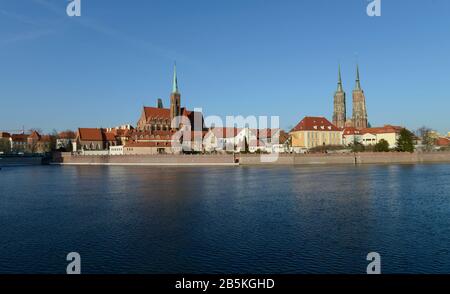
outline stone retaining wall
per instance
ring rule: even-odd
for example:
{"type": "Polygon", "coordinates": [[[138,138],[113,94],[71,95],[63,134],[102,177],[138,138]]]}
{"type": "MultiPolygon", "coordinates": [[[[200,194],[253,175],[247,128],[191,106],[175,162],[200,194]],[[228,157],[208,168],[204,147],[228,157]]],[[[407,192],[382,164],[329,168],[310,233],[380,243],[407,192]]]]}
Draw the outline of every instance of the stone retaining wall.
{"type": "Polygon", "coordinates": [[[128,155],[106,156],[96,156],[72,155],[69,153],[55,153],[52,161],[54,164],[77,165],[172,165],[176,166],[189,165],[235,165],[233,155],[128,155]]]}
{"type": "Polygon", "coordinates": [[[310,165],[333,164],[384,164],[395,163],[399,164],[430,163],[450,163],[450,152],[415,153],[403,153],[390,152],[386,153],[359,153],[355,154],[351,153],[347,154],[280,154],[278,160],[272,163],[262,162],[260,155],[240,155],[240,165],[265,165],[269,164],[280,165],[310,165]]]}
{"type": "MultiPolygon", "coordinates": [[[[237,154],[236,157],[239,161],[239,165],[315,165],[338,164],[385,164],[394,163],[398,164],[431,163],[450,163],[450,152],[416,153],[400,153],[391,152],[387,153],[372,153],[342,154],[279,154],[278,159],[272,162],[268,162],[262,159],[261,155],[255,154],[237,154]]],[[[55,153],[53,159],[53,163],[59,164],[78,165],[175,165],[236,165],[233,155],[129,155],[107,156],[92,156],[72,155],[69,153],[55,153]]],[[[264,154],[265,158],[271,158],[264,154]]]]}

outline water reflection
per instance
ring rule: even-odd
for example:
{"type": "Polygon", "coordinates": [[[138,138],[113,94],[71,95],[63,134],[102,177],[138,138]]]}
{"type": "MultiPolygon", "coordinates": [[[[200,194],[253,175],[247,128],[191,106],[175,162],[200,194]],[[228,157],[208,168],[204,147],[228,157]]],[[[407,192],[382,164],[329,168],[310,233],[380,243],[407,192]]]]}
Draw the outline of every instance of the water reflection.
{"type": "Polygon", "coordinates": [[[65,253],[76,250],[82,254],[84,271],[88,273],[253,273],[364,273],[366,265],[365,255],[372,250],[381,253],[384,261],[383,272],[400,273],[428,272],[433,273],[449,273],[450,219],[449,165],[373,165],[367,166],[267,167],[200,167],[196,168],[130,167],[41,167],[8,169],[0,179],[0,220],[2,224],[2,240],[0,244],[0,272],[33,273],[63,273],[65,269],[65,253]]]}

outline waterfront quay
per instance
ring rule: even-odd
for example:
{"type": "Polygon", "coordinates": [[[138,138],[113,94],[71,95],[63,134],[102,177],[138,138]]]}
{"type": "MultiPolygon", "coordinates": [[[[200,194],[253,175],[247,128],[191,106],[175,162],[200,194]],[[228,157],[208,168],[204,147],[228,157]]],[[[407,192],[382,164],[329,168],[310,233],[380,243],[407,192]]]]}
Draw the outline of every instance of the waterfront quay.
{"type": "Polygon", "coordinates": [[[53,154],[51,164],[60,165],[102,165],[159,166],[226,166],[249,165],[321,165],[344,164],[348,165],[363,164],[400,164],[437,163],[450,163],[450,152],[431,152],[399,153],[389,152],[383,153],[377,152],[371,153],[367,152],[361,153],[329,154],[232,154],[206,155],[128,155],[114,156],[108,155],[98,156],[74,155],[70,153],[62,153],[58,152],[53,154]]]}

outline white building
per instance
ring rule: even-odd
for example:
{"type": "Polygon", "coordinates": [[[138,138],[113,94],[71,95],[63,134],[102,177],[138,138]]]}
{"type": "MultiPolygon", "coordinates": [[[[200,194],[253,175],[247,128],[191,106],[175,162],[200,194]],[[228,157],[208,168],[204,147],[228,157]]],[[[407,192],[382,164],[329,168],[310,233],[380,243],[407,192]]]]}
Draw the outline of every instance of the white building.
{"type": "Polygon", "coordinates": [[[388,142],[390,148],[395,148],[397,145],[397,141],[399,137],[400,132],[403,128],[398,126],[386,125],[382,127],[371,128],[367,128],[360,130],[353,128],[345,128],[343,131],[343,141],[346,146],[354,144],[356,142],[363,144],[365,146],[375,145],[381,141],[382,139],[388,142]]]}
{"type": "Polygon", "coordinates": [[[124,146],[122,145],[118,146],[110,146],[109,149],[109,155],[123,155],[124,153],[124,146]]]}
{"type": "Polygon", "coordinates": [[[280,129],[263,129],[261,130],[245,128],[213,128],[206,133],[204,137],[203,144],[204,150],[207,152],[225,152],[225,151],[238,153],[243,152],[248,148],[248,152],[252,153],[260,151],[270,153],[277,152],[281,153],[288,152],[289,148],[287,148],[286,143],[288,135],[283,132],[283,136],[280,136],[281,132],[280,129]]]}

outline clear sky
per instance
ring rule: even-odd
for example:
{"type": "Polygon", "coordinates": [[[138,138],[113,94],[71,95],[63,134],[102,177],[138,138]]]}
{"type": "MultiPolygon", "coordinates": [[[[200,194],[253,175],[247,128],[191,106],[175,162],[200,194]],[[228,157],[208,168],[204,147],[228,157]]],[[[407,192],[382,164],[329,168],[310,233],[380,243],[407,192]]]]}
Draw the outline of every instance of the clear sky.
{"type": "Polygon", "coordinates": [[[109,0],[82,0],[82,17],[71,18],[66,15],[67,0],[0,0],[0,130],[39,128],[47,131],[81,127],[108,127],[126,123],[136,124],[143,105],[155,106],[157,97],[163,98],[166,107],[169,103],[173,62],[177,60],[178,78],[183,104],[189,108],[202,107],[205,115],[279,115],[281,127],[288,129],[293,126],[305,115],[332,117],[333,95],[336,88],[338,63],[341,67],[348,106],[347,114],[351,116],[351,92],[354,86],[356,61],[360,64],[361,82],[366,95],[370,123],[375,126],[391,123],[414,129],[426,125],[442,132],[450,131],[450,0],[382,0],[382,16],[371,18],[365,13],[369,0],[136,0],[129,1],[109,0]]]}

